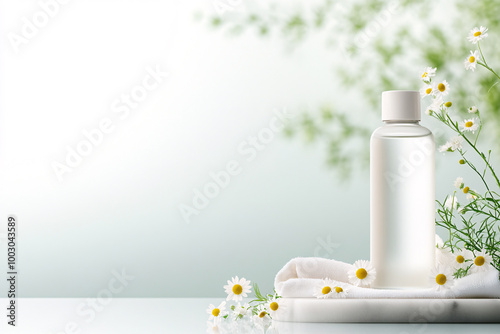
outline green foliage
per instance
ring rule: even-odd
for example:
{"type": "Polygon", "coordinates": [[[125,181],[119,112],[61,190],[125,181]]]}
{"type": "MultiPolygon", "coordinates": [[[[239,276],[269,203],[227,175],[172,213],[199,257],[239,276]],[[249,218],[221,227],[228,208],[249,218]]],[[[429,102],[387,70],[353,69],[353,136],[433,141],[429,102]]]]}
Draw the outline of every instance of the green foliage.
{"type": "MultiPolygon", "coordinates": [[[[308,10],[292,9],[288,3],[273,2],[264,9],[249,4],[245,11],[216,17],[208,21],[212,27],[223,29],[232,34],[239,34],[248,31],[263,37],[271,35],[281,38],[287,46],[296,47],[310,36],[319,34],[325,37],[325,52],[331,52],[335,68],[334,76],[341,82],[344,89],[357,91],[371,109],[378,112],[381,91],[398,88],[415,89],[414,72],[408,70],[408,64],[419,64],[437,67],[453,84],[455,104],[466,106],[481,100],[480,109],[486,111],[483,115],[490,125],[490,132],[500,149],[500,84],[485,71],[478,70],[473,74],[464,70],[457,71],[456,63],[450,62],[465,59],[471,44],[464,38],[455,38],[464,35],[473,27],[481,25],[489,27],[488,54],[500,54],[500,0],[459,0],[447,3],[446,14],[439,7],[439,2],[427,0],[405,0],[398,2],[397,11],[383,31],[369,40],[366,46],[360,47],[356,44],[356,38],[383,16],[390,3],[382,0],[364,0],[342,1],[322,0],[311,5],[307,1],[308,10]],[[350,66],[339,60],[339,48],[349,58],[350,66]],[[415,28],[416,24],[426,22],[423,29],[415,28]],[[435,15],[435,12],[447,15],[445,19],[435,15]]],[[[346,156],[340,148],[367,138],[365,131],[350,131],[341,138],[328,134],[328,127],[332,125],[331,120],[323,120],[314,115],[295,124],[296,128],[289,128],[286,133],[291,136],[301,133],[307,142],[315,141],[324,143],[329,164],[345,173],[355,161],[346,156]]],[[[348,117],[347,123],[354,127],[354,122],[348,117]]],[[[465,109],[456,111],[464,114],[465,109]]]]}
{"type": "Polygon", "coordinates": [[[353,167],[361,162],[362,166],[367,166],[369,161],[369,149],[368,145],[361,145],[354,143],[347,145],[346,138],[361,138],[362,142],[368,143],[371,130],[365,126],[354,123],[346,113],[337,111],[330,106],[326,105],[319,108],[319,112],[313,114],[306,112],[301,114],[297,121],[288,125],[285,129],[285,134],[289,137],[302,136],[308,144],[318,141],[325,143],[327,150],[327,161],[329,165],[334,165],[343,177],[350,176],[353,171],[353,167]]]}
{"type": "MultiPolygon", "coordinates": [[[[493,259],[493,266],[500,271],[500,194],[493,189],[500,189],[500,181],[491,163],[491,150],[486,154],[480,150],[477,144],[483,127],[481,123],[476,134],[468,134],[450,115],[447,109],[442,108],[444,102],[439,106],[434,106],[430,112],[431,116],[446,126],[466,142],[469,152],[461,145],[455,148],[451,147],[447,149],[460,155],[460,164],[466,165],[473,170],[486,190],[483,194],[472,189],[468,186],[460,187],[463,192],[471,195],[471,201],[462,207],[457,203],[456,208],[454,204],[446,205],[448,199],[456,200],[455,193],[441,202],[437,201],[438,205],[436,225],[445,229],[449,236],[445,244],[453,252],[457,249],[466,249],[475,253],[485,250],[493,259]],[[470,155],[475,155],[485,166],[477,167],[470,155]],[[487,173],[494,181],[488,183],[487,173]]],[[[494,70],[488,66],[482,52],[481,59],[477,59],[477,63],[491,72],[496,78],[500,79],[494,70]]],[[[472,263],[460,270],[455,273],[456,278],[466,276],[471,267],[472,263]]],[[[478,109],[475,115],[481,121],[481,113],[478,109]]],[[[480,41],[477,45],[480,51],[480,41]]]]}

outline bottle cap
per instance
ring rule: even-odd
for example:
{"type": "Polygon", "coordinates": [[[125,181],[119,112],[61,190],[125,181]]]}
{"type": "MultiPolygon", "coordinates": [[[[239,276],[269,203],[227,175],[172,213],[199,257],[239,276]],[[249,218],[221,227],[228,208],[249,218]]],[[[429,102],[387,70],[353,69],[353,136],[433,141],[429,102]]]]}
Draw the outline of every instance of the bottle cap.
{"type": "Polygon", "coordinates": [[[420,100],[420,95],[418,91],[393,90],[394,91],[384,91],[382,94],[382,121],[421,121],[420,100]]]}

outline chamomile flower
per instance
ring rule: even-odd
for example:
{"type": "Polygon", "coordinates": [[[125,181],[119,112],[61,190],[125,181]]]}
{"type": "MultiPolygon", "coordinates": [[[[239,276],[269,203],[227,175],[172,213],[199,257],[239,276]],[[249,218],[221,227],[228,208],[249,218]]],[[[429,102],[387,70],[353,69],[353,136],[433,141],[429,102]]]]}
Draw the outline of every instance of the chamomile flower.
{"type": "Polygon", "coordinates": [[[348,289],[344,286],[339,284],[333,288],[332,292],[333,298],[346,298],[347,293],[348,295],[348,289]]]}
{"type": "Polygon", "coordinates": [[[442,110],[443,101],[441,96],[439,96],[435,98],[431,104],[431,105],[428,106],[425,111],[426,114],[429,115],[433,112],[437,112],[440,110],[442,110]]]}
{"type": "Polygon", "coordinates": [[[452,151],[458,150],[462,149],[463,138],[460,136],[457,136],[450,138],[449,143],[450,143],[450,147],[452,151]]]}
{"type": "Polygon", "coordinates": [[[462,189],[464,186],[463,178],[461,177],[457,177],[455,181],[454,182],[454,186],[458,189],[462,189]]]}
{"type": "Polygon", "coordinates": [[[256,309],[257,313],[256,315],[260,318],[263,318],[269,315],[268,311],[267,310],[263,304],[259,305],[258,306],[256,309]]]}
{"type": "Polygon", "coordinates": [[[368,287],[375,280],[376,276],[376,271],[372,264],[368,261],[363,260],[359,260],[354,263],[353,267],[348,273],[349,282],[355,286],[368,287]]]}
{"type": "Polygon", "coordinates": [[[453,255],[451,264],[454,269],[456,270],[460,269],[464,269],[468,266],[468,262],[473,258],[473,253],[468,250],[465,249],[451,254],[453,255]]]}
{"type": "Polygon", "coordinates": [[[210,316],[209,315],[209,320],[216,319],[214,318],[219,318],[219,319],[223,317],[228,313],[226,311],[225,313],[225,308],[226,302],[224,301],[218,306],[217,307],[212,304],[210,304],[207,310],[207,312],[210,316]]]}
{"type": "Polygon", "coordinates": [[[467,113],[476,113],[478,112],[478,108],[476,106],[472,106],[470,107],[469,107],[467,111],[469,112],[467,113]]]}
{"type": "Polygon", "coordinates": [[[473,133],[477,130],[479,126],[479,122],[477,118],[472,118],[470,119],[466,119],[459,123],[459,127],[462,132],[468,131],[473,133]]]}
{"type": "Polygon", "coordinates": [[[268,301],[266,305],[266,308],[269,312],[271,316],[273,316],[278,313],[283,311],[284,307],[285,307],[281,301],[280,302],[279,298],[274,297],[268,301]]]}
{"type": "Polygon", "coordinates": [[[313,292],[313,295],[318,298],[330,298],[333,296],[333,292],[336,285],[334,281],[327,278],[325,278],[316,286],[313,292]]]}
{"type": "Polygon", "coordinates": [[[461,136],[457,136],[456,137],[452,137],[449,141],[439,147],[439,152],[451,151],[452,152],[456,150],[462,149],[463,138],[461,136]]]}
{"type": "Polygon", "coordinates": [[[446,142],[445,144],[441,145],[438,149],[439,153],[440,152],[452,151],[450,142],[446,142]]]}
{"type": "Polygon", "coordinates": [[[444,96],[448,95],[450,88],[450,87],[449,83],[445,80],[443,80],[443,81],[437,84],[435,90],[435,94],[439,96],[444,96]]]}
{"type": "Polygon", "coordinates": [[[482,248],[481,252],[475,252],[475,255],[473,259],[472,271],[475,272],[482,272],[491,269],[492,256],[491,255],[486,253],[487,252],[483,249],[482,248]]]}
{"type": "Polygon", "coordinates": [[[472,201],[477,199],[476,191],[471,189],[467,192],[466,196],[467,200],[472,201]]]}
{"type": "Polygon", "coordinates": [[[474,27],[470,32],[468,37],[467,37],[469,41],[475,44],[488,36],[488,32],[487,34],[488,29],[486,27],[480,26],[480,28],[474,27]]]}
{"type": "Polygon", "coordinates": [[[220,319],[216,319],[212,321],[207,321],[207,333],[214,334],[218,334],[221,332],[220,323],[220,319]]]}
{"type": "Polygon", "coordinates": [[[427,67],[422,71],[421,78],[425,83],[429,83],[431,80],[431,78],[435,76],[437,68],[427,67]]]}
{"type": "Polygon", "coordinates": [[[459,205],[457,198],[454,194],[453,196],[448,196],[444,204],[445,209],[446,209],[449,211],[456,210],[458,209],[459,205]]]}
{"type": "Polygon", "coordinates": [[[251,314],[250,307],[251,306],[247,303],[246,302],[243,306],[239,303],[234,307],[233,311],[233,315],[236,319],[240,319],[249,314],[251,314]]]}
{"type": "Polygon", "coordinates": [[[420,94],[422,98],[426,97],[427,96],[431,96],[434,94],[435,90],[434,86],[430,84],[425,84],[420,90],[420,94]]]}
{"type": "Polygon", "coordinates": [[[266,308],[262,304],[257,307],[256,312],[257,312],[252,318],[256,326],[260,327],[265,330],[270,325],[272,321],[266,308]]]}
{"type": "Polygon", "coordinates": [[[475,71],[477,63],[477,61],[479,57],[479,51],[475,50],[476,51],[470,51],[470,55],[465,59],[464,64],[466,70],[472,69],[470,70],[475,71]]]}
{"type": "Polygon", "coordinates": [[[450,101],[446,101],[448,102],[445,102],[441,104],[440,105],[441,110],[444,110],[445,111],[452,107],[452,102],[450,101]]]}
{"type": "Polygon", "coordinates": [[[455,281],[453,274],[449,267],[441,264],[439,264],[431,271],[430,281],[431,285],[435,290],[440,291],[446,290],[450,288],[454,285],[455,281]]]}
{"type": "Polygon", "coordinates": [[[236,277],[233,277],[231,281],[227,281],[228,285],[224,286],[225,291],[228,295],[226,300],[242,301],[243,297],[247,298],[247,294],[251,292],[250,281],[248,281],[244,278],[239,279],[237,275],[236,277]]]}

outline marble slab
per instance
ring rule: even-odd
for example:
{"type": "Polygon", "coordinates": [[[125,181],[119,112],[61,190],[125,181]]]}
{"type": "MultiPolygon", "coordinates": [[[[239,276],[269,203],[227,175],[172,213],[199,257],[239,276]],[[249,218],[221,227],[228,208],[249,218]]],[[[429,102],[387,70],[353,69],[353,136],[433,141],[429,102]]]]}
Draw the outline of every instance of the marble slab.
{"type": "Polygon", "coordinates": [[[305,298],[281,298],[281,305],[282,311],[273,316],[274,320],[285,322],[312,322],[335,323],[500,323],[500,299],[327,299],[305,298]]]}

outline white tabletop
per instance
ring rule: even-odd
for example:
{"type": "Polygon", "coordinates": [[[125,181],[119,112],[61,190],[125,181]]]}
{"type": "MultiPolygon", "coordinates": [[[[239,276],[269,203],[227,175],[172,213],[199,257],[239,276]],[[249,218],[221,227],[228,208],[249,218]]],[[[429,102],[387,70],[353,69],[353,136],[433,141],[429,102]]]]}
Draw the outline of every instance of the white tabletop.
{"type": "MultiPolygon", "coordinates": [[[[112,299],[94,304],[96,299],[18,299],[17,324],[15,330],[8,326],[6,316],[2,315],[1,333],[25,333],[48,334],[78,333],[83,334],[118,333],[122,334],[136,333],[205,333],[207,318],[206,309],[209,303],[218,303],[221,298],[169,298],[145,299],[141,298],[133,299],[124,298],[120,299],[112,299]],[[94,310],[92,303],[96,306],[94,310]]],[[[303,323],[278,323],[279,333],[395,333],[399,334],[412,333],[437,333],[442,334],[451,333],[455,334],[464,333],[500,333],[500,325],[491,324],[337,324],[303,323]]],[[[5,311],[8,299],[0,299],[1,308],[5,311]]]]}

